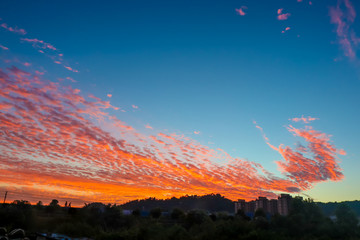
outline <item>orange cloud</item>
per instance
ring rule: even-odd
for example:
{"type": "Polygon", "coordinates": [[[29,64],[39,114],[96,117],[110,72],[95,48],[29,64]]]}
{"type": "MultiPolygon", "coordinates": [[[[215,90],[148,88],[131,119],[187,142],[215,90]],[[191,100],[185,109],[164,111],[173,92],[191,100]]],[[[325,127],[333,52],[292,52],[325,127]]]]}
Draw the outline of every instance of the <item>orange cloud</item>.
{"type": "MultiPolygon", "coordinates": [[[[296,136],[301,137],[308,143],[308,150],[312,157],[308,157],[304,156],[303,151],[295,151],[289,147],[279,146],[278,152],[283,156],[284,160],[277,162],[282,171],[286,173],[290,178],[299,183],[300,187],[306,188],[317,182],[329,180],[338,181],[343,179],[342,169],[338,166],[337,155],[339,151],[330,143],[330,136],[326,134],[314,130],[309,126],[304,129],[297,129],[290,125],[287,129],[296,136]]],[[[344,150],[340,150],[341,154],[346,154],[344,150]]]]}
{"type": "Polygon", "coordinates": [[[312,121],[319,120],[319,118],[314,118],[309,116],[307,117],[302,116],[301,118],[293,118],[288,120],[295,122],[299,122],[310,123],[312,121]]]}
{"type": "Polygon", "coordinates": [[[112,94],[107,94],[107,97],[111,98],[112,96],[112,94]]]}
{"type": "Polygon", "coordinates": [[[303,156],[301,152],[282,146],[273,148],[283,156],[284,160],[278,162],[284,175],[281,179],[266,171],[260,164],[232,156],[222,149],[212,149],[182,135],[159,133],[155,136],[147,136],[137,131],[114,116],[109,115],[106,109],[117,109],[108,102],[91,95],[85,97],[80,94],[80,90],[45,80],[41,76],[33,74],[15,67],[0,70],[0,133],[0,152],[0,190],[7,190],[13,194],[9,199],[21,198],[33,201],[49,201],[54,198],[70,201],[79,206],[85,202],[96,201],[118,203],[137,198],[152,197],[164,198],[173,195],[219,193],[234,200],[239,198],[252,199],[259,196],[276,197],[276,192],[297,192],[309,189],[317,182],[342,179],[343,175],[335,157],[346,152],[336,149],[330,142],[330,137],[311,128],[299,129],[289,126],[288,130],[296,136],[304,139],[309,143],[305,150],[313,154],[312,158],[303,156]]]}

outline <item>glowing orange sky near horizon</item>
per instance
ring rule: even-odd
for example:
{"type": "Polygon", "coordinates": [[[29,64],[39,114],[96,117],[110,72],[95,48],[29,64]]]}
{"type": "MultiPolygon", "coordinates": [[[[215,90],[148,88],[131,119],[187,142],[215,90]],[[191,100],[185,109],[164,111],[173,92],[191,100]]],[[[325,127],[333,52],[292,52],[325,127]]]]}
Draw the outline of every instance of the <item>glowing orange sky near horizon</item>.
{"type": "MultiPolygon", "coordinates": [[[[337,155],[346,153],[336,148],[330,141],[329,135],[315,130],[309,125],[300,130],[290,125],[287,130],[295,136],[301,138],[309,145],[300,146],[296,149],[281,145],[277,147],[270,144],[264,133],[264,139],[272,148],[280,153],[283,159],[277,162],[283,177],[278,177],[264,169],[260,164],[232,156],[220,149],[212,149],[182,135],[160,133],[149,136],[141,133],[108,113],[107,109],[119,110],[108,102],[91,95],[86,97],[81,95],[81,90],[46,80],[41,74],[28,72],[13,66],[6,69],[0,69],[0,85],[2,90],[0,94],[0,152],[0,191],[9,191],[9,199],[25,199],[34,203],[41,199],[45,203],[55,198],[61,201],[70,201],[75,206],[80,206],[85,202],[121,203],[130,200],[149,197],[165,198],[185,195],[219,193],[233,200],[241,198],[253,199],[259,196],[274,198],[278,192],[298,193],[311,188],[316,183],[330,180],[339,181],[344,177],[339,166],[337,155]]],[[[308,121],[302,121],[307,124],[314,118],[303,118],[308,121]]]]}

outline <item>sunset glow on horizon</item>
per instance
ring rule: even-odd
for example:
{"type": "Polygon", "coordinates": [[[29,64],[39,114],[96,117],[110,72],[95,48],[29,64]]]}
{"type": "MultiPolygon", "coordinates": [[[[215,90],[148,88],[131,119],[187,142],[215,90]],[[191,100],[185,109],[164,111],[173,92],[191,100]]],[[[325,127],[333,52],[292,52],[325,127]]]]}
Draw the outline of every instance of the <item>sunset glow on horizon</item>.
{"type": "MultiPolygon", "coordinates": [[[[218,193],[232,200],[243,199],[250,200],[262,196],[275,199],[279,193],[310,196],[322,201],[360,198],[360,192],[356,192],[359,149],[356,145],[360,115],[358,111],[360,80],[354,67],[358,65],[357,52],[360,41],[356,34],[358,4],[349,0],[333,1],[327,5],[293,0],[292,3],[273,2],[271,28],[256,21],[261,2],[225,3],[221,8],[218,2],[207,11],[220,11],[219,15],[199,12],[203,17],[196,16],[194,9],[179,9],[170,17],[167,12],[172,7],[161,0],[161,7],[152,9],[165,19],[158,20],[155,13],[148,23],[146,13],[128,1],[115,4],[124,14],[115,15],[107,6],[101,6],[98,10],[103,19],[93,23],[88,12],[97,6],[90,4],[83,7],[88,10],[80,13],[81,3],[74,4],[68,19],[59,25],[60,17],[47,14],[41,11],[51,6],[47,3],[38,9],[28,6],[42,18],[49,18],[49,22],[29,21],[27,12],[10,13],[17,3],[2,3],[5,10],[0,11],[0,62],[0,195],[8,191],[8,201],[23,199],[35,203],[40,200],[47,203],[54,199],[71,202],[73,206],[81,206],[86,202],[120,203],[149,197],[164,198],[218,193]],[[313,22],[318,17],[331,31],[311,36],[307,19],[300,22],[302,9],[307,9],[313,22]],[[260,31],[267,31],[268,43],[250,39],[261,37],[260,31]],[[344,191],[341,197],[322,192],[334,187],[339,194],[344,191]],[[153,28],[153,35],[136,36],[142,31],[148,31],[147,27],[153,28]],[[221,36],[205,37],[208,41],[197,39],[210,35],[214,31],[222,32],[221,36]],[[237,24],[241,24],[243,33],[230,30],[237,24]],[[71,30],[71,22],[84,29],[80,31],[71,30]],[[178,35],[177,31],[189,33],[190,38],[178,35]],[[191,19],[181,20],[181,10],[191,19]],[[311,50],[302,50],[313,47],[320,50],[316,54],[311,50]],[[338,76],[345,76],[344,84],[339,83],[338,76]],[[171,20],[171,31],[165,21],[167,17],[171,20]],[[326,41],[329,50],[319,49],[326,41]],[[210,29],[218,24],[230,27],[210,29]],[[136,23],[131,14],[139,14],[136,23]],[[314,13],[322,8],[321,17],[314,13]],[[200,33],[195,28],[202,25],[200,33]],[[98,24],[93,30],[90,24],[98,24]]],[[[69,4],[55,1],[59,9],[67,8],[69,4]]]]}

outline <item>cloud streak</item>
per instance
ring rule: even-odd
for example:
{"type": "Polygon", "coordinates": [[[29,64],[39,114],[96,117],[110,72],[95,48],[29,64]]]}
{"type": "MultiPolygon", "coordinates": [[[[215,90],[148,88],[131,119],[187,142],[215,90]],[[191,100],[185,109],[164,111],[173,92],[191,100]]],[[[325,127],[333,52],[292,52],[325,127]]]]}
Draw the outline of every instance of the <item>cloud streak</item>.
{"type": "Polygon", "coordinates": [[[10,32],[11,32],[22,35],[26,35],[28,33],[25,30],[17,27],[11,27],[10,25],[9,27],[7,23],[2,23],[0,26],[10,32]]]}
{"type": "Polygon", "coordinates": [[[9,50],[9,48],[4,46],[0,44],[0,48],[4,50],[9,50]]]}
{"type": "Polygon", "coordinates": [[[290,121],[297,122],[310,123],[312,121],[319,120],[319,118],[309,117],[311,116],[305,117],[303,116],[299,118],[295,118],[289,119],[290,121]]]}
{"type": "Polygon", "coordinates": [[[356,54],[360,40],[357,36],[355,31],[352,26],[355,20],[356,16],[356,12],[350,0],[337,0],[337,7],[330,7],[329,13],[331,18],[331,23],[336,25],[337,40],[343,51],[345,56],[352,60],[356,59],[356,54]]]}
{"type": "Polygon", "coordinates": [[[329,136],[309,128],[299,129],[289,126],[288,131],[310,143],[304,150],[312,153],[313,157],[306,157],[296,150],[283,146],[273,147],[284,159],[278,163],[284,176],[280,178],[268,172],[258,163],[234,157],[223,150],[210,148],[182,135],[160,132],[152,136],[145,135],[108,113],[106,109],[118,109],[108,102],[91,95],[83,97],[80,90],[49,81],[39,76],[13,66],[6,69],[0,69],[0,123],[0,190],[6,190],[34,202],[38,200],[49,201],[54,198],[70,200],[76,205],[82,205],[84,201],[121,202],[136,198],[151,197],[165,198],[171,196],[181,196],[185,194],[198,194],[219,193],[234,200],[239,198],[252,199],[258,196],[276,197],[276,192],[296,192],[309,189],[317,182],[331,180],[338,181],[344,177],[336,161],[336,154],[345,153],[331,145],[329,136]]]}

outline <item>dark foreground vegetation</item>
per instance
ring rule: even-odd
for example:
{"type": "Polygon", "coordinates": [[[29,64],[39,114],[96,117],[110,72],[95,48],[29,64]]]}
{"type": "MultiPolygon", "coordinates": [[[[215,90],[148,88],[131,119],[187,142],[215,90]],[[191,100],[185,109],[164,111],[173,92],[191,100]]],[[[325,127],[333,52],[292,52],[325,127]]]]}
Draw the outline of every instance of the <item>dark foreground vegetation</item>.
{"type": "Polygon", "coordinates": [[[170,239],[179,240],[184,239],[189,240],[194,239],[215,240],[240,239],[317,239],[321,240],[332,239],[360,239],[360,229],[357,216],[347,204],[339,204],[333,213],[336,219],[331,219],[324,215],[318,204],[308,200],[304,201],[296,197],[292,202],[291,213],[287,216],[281,216],[277,215],[270,217],[266,215],[262,209],[257,210],[252,220],[240,211],[234,215],[223,212],[212,213],[202,210],[191,210],[187,211],[177,208],[164,212],[164,209],[154,208],[147,212],[137,208],[132,211],[124,211],[122,206],[116,205],[96,203],[88,204],[81,208],[60,207],[57,200],[53,200],[50,204],[45,206],[40,202],[35,205],[31,205],[26,201],[15,201],[11,204],[0,205],[0,227],[4,227],[10,230],[17,228],[23,228],[29,237],[35,233],[55,233],[64,234],[71,237],[88,237],[94,239],[114,240],[119,239],[155,239],[170,239]]]}

